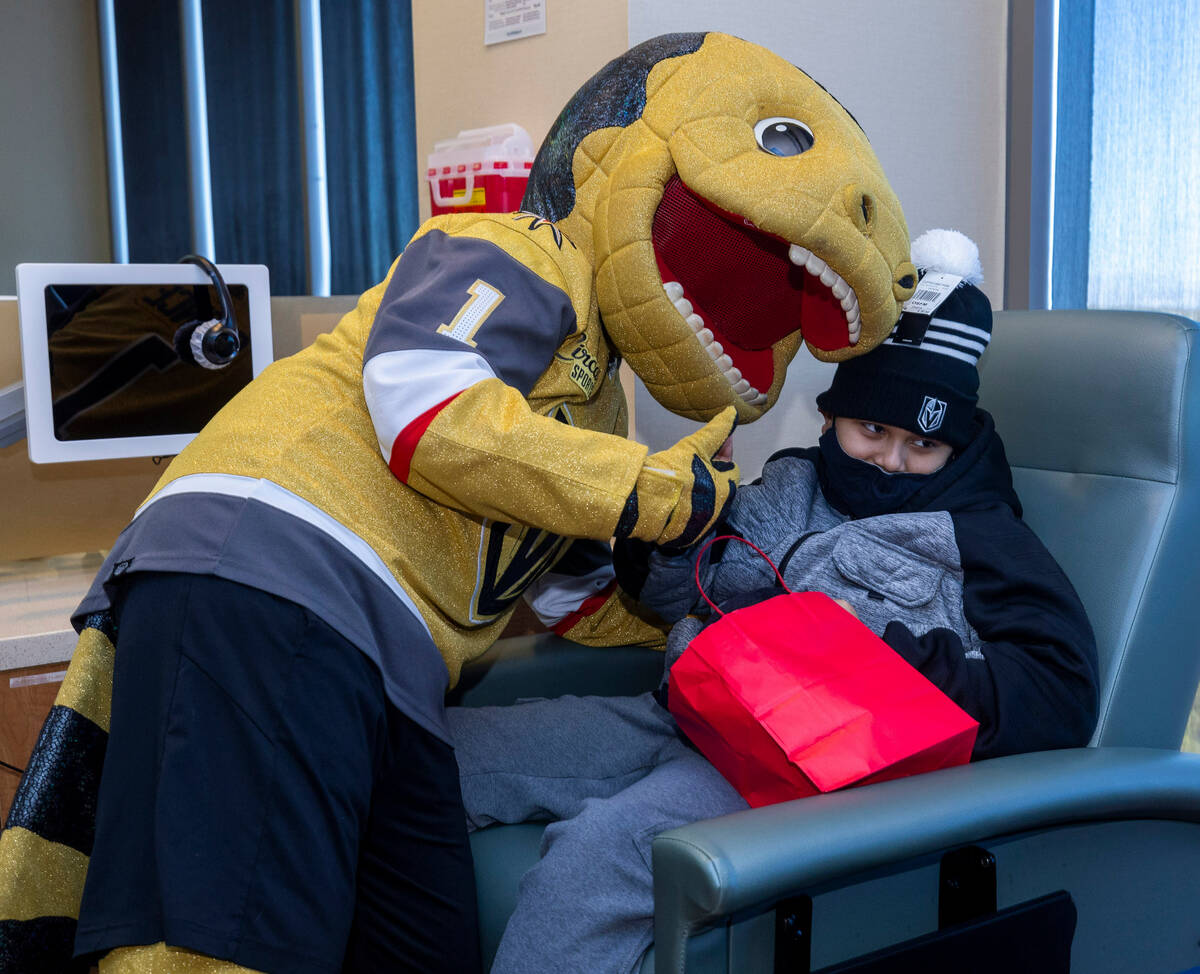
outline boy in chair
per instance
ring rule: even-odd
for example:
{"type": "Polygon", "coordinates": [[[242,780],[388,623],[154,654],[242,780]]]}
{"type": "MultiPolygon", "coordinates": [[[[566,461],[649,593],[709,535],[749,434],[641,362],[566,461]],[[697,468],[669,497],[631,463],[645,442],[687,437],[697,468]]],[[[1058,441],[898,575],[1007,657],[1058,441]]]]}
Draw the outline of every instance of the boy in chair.
{"type": "MultiPolygon", "coordinates": [[[[740,535],[774,560],[791,591],[820,590],[834,598],[980,723],[972,759],[1086,744],[1097,718],[1097,662],[1093,632],[1071,583],[1022,518],[1005,453],[990,414],[977,407],[977,361],[991,338],[991,316],[974,243],[953,231],[931,231],[913,243],[913,261],[925,272],[916,294],[889,339],[870,354],[839,364],[830,388],[816,398],[825,421],[817,447],[785,450],[768,459],[757,482],[739,489],[718,532],[740,535]]],[[[518,904],[502,938],[492,971],[636,971],[654,933],[650,843],[663,830],[747,808],[742,796],[685,740],[664,704],[667,683],[656,692],[634,697],[573,697],[450,711],[469,827],[547,819],[540,861],[522,879],[518,904]]],[[[668,642],[667,669],[704,625],[693,552],[623,542],[615,553],[622,584],[673,626],[668,642]]],[[[718,544],[699,556],[704,591],[725,610],[780,594],[772,568],[746,545],[718,544]]]]}

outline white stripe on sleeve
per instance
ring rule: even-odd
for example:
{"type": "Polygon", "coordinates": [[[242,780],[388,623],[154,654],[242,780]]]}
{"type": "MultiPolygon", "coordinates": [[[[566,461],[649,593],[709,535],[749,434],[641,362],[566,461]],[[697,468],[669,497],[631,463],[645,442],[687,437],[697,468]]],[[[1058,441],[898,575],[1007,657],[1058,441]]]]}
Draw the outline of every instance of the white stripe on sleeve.
{"type": "Polygon", "coordinates": [[[365,397],[383,456],[390,465],[392,447],[401,431],[414,420],[439,403],[479,382],[496,376],[481,355],[468,351],[411,349],[381,353],[371,358],[363,368],[363,381],[365,397]]]}
{"type": "Polygon", "coordinates": [[[604,589],[615,577],[612,565],[603,565],[584,576],[573,576],[549,572],[537,579],[525,590],[524,597],[540,621],[547,626],[553,626],[578,609],[588,599],[604,589]]]}

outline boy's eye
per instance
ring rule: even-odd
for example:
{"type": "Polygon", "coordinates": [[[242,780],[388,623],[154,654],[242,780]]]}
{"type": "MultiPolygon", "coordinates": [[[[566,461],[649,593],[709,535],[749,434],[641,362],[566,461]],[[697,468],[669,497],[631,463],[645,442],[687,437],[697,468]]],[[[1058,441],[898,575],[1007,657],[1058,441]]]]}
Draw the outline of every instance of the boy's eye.
{"type": "Polygon", "coordinates": [[[882,425],[863,421],[861,424],[862,429],[868,433],[875,435],[879,435],[883,433],[882,425]]]}

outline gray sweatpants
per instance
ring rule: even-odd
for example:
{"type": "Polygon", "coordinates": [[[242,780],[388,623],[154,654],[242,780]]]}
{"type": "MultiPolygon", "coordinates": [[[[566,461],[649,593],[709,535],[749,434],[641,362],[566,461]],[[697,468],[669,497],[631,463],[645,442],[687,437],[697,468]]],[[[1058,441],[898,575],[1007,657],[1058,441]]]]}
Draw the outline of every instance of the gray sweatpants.
{"type": "Polygon", "coordinates": [[[636,970],[653,936],[653,897],[650,848],[654,836],[667,829],[747,808],[745,801],[704,758],[680,740],[672,717],[648,693],[637,697],[566,697],[528,701],[509,706],[449,709],[469,827],[537,820],[551,821],[543,836],[540,860],[521,879],[518,904],[504,932],[491,973],[541,972],[624,974],[636,970]]]}

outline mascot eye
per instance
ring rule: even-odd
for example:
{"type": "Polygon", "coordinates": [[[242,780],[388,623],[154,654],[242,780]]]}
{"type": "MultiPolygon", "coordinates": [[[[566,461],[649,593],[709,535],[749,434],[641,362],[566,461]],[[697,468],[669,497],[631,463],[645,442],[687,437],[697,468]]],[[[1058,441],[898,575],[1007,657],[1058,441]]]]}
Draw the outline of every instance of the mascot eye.
{"type": "Polygon", "coordinates": [[[785,117],[771,117],[757,122],[754,131],[757,142],[763,150],[777,156],[793,156],[801,154],[812,147],[814,143],[814,137],[810,129],[801,122],[785,117]]]}

